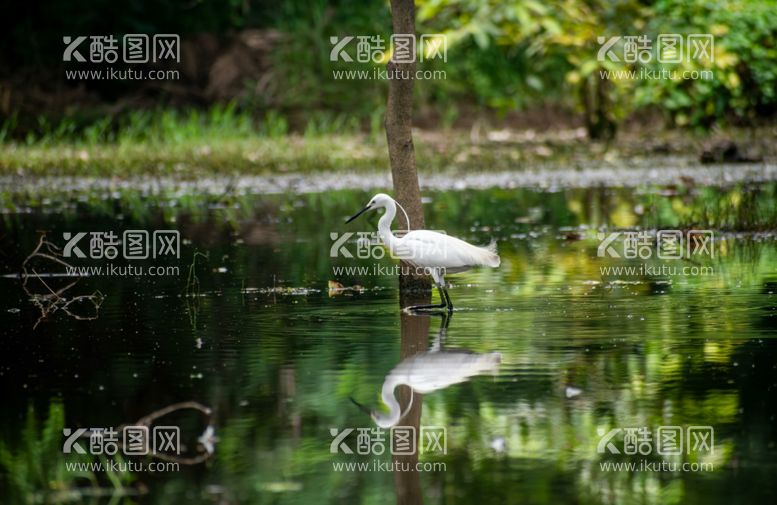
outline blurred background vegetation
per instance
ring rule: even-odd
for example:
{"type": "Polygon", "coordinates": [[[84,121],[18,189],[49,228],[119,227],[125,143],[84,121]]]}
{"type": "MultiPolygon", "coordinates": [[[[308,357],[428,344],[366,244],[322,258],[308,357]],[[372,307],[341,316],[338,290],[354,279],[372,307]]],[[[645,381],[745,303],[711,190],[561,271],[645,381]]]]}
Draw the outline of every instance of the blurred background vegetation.
{"type": "MultiPolygon", "coordinates": [[[[215,1],[135,0],[117,3],[106,0],[86,0],[78,3],[58,1],[17,4],[18,14],[4,16],[0,70],[0,140],[34,143],[44,140],[116,141],[120,137],[139,141],[179,136],[209,136],[215,128],[223,134],[283,136],[292,131],[306,134],[364,132],[381,135],[386,93],[386,81],[335,80],[331,71],[338,69],[370,68],[378,65],[329,61],[330,36],[373,35],[390,36],[391,18],[386,0],[355,2],[313,0],[276,2],[243,0],[215,1]],[[180,81],[66,81],[62,59],[62,35],[122,35],[128,33],[178,33],[182,37],[180,81]]],[[[639,128],[686,127],[705,132],[714,127],[772,124],[777,110],[777,1],[719,1],[551,0],[545,1],[417,0],[417,32],[447,34],[448,59],[421,63],[421,69],[444,69],[448,78],[416,82],[416,123],[424,129],[470,128],[478,122],[527,128],[584,127],[590,138],[610,139],[623,125],[636,124],[639,128]],[[601,79],[600,70],[632,70],[642,64],[597,60],[598,37],[647,35],[653,42],[660,33],[707,33],[715,35],[714,59],[669,65],[674,70],[713,70],[713,80],[631,79],[601,79]]],[[[661,68],[654,57],[644,68],[661,68]]]]}

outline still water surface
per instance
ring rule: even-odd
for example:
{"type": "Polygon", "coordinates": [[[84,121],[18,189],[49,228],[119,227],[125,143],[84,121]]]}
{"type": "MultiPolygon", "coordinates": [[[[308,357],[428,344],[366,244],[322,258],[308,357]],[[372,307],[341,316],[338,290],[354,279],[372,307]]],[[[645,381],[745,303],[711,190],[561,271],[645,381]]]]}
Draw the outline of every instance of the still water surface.
{"type": "MultiPolygon", "coordinates": [[[[119,427],[175,402],[196,401],[213,409],[209,421],[193,411],[174,413],[166,420],[181,426],[181,438],[191,454],[208,421],[215,428],[215,451],[205,462],[166,472],[118,472],[129,503],[280,503],[481,503],[773,503],[777,493],[777,248],[774,237],[775,184],[753,186],[639,189],[571,189],[554,192],[497,189],[427,192],[426,225],[482,245],[496,238],[503,266],[450,276],[454,316],[402,314],[395,278],[371,270],[394,261],[329,256],[333,233],[374,231],[377,215],[346,225],[343,219],[365,205],[371,193],[354,191],[285,196],[143,198],[130,192],[107,199],[76,198],[31,205],[27,213],[6,212],[0,227],[3,273],[1,294],[0,382],[3,394],[0,502],[53,499],[108,503],[110,499],[88,497],[119,486],[105,476],[63,471],[61,428],[119,427]],[[79,320],[60,310],[39,322],[40,312],[14,277],[44,229],[52,243],[63,246],[62,232],[121,231],[179,229],[182,239],[180,259],[148,260],[138,264],[178,267],[177,275],[92,277],[82,279],[65,297],[101,292],[104,298],[95,320],[79,320]],[[386,414],[380,394],[385,381],[403,375],[422,382],[401,425],[445,427],[445,449],[394,459],[393,463],[426,464],[420,473],[386,470],[392,455],[358,454],[357,431],[344,440],[355,454],[330,453],[333,429],[377,427],[350,399],[386,414]],[[641,266],[640,261],[597,257],[598,232],[625,229],[710,229],[715,233],[714,256],[683,260],[646,260],[648,266],[710,267],[704,274],[674,275],[602,272],[602,266],[641,266]],[[663,457],[652,441],[647,454],[624,454],[624,431],[612,438],[621,455],[596,447],[612,429],[647,428],[652,437],[661,426],[712,427],[713,448],[663,457]],[[612,470],[604,462],[662,463],[708,465],[694,471],[612,470]],[[344,471],[340,463],[366,463],[368,471],[344,471]],[[334,270],[361,265],[365,272],[334,270]]],[[[75,314],[93,314],[88,303],[72,306],[75,314]]],[[[61,272],[62,266],[39,264],[37,272],[61,272]]],[[[406,388],[395,389],[403,408],[410,397],[406,388]]],[[[85,259],[72,264],[104,265],[107,261],[85,259]]],[[[356,235],[346,245],[357,256],[356,235]]],[[[46,277],[55,290],[64,280],[46,277]]]]}

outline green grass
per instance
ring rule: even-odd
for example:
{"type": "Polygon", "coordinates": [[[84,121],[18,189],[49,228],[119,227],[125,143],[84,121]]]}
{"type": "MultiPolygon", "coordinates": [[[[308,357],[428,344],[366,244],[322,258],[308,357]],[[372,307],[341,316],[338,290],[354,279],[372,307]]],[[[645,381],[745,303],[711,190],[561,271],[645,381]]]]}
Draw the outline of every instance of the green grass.
{"type": "Polygon", "coordinates": [[[374,144],[362,144],[359,136],[331,136],[309,139],[294,136],[280,139],[268,138],[204,139],[170,143],[151,142],[147,143],[112,143],[100,145],[87,145],[68,143],[29,146],[16,144],[6,145],[0,155],[0,173],[30,176],[41,175],[68,175],[102,177],[142,175],[172,175],[189,178],[210,174],[263,174],[281,172],[303,172],[341,169],[345,167],[356,169],[379,169],[387,165],[385,150],[374,144]]]}
{"type": "Polygon", "coordinates": [[[198,109],[135,111],[119,117],[104,117],[89,121],[66,117],[56,122],[40,117],[35,126],[20,134],[16,116],[7,118],[0,126],[0,174],[41,175],[118,176],[154,174],[194,177],[206,174],[298,172],[342,169],[379,169],[388,165],[382,127],[382,111],[378,111],[363,125],[352,116],[322,112],[310,113],[292,130],[287,118],[273,110],[257,120],[249,112],[237,110],[234,104],[218,105],[204,111],[198,109]]]}
{"type": "MultiPolygon", "coordinates": [[[[271,112],[258,119],[229,103],[206,110],[189,109],[181,111],[162,109],[132,112],[120,117],[107,117],[80,123],[70,117],[55,123],[39,118],[37,127],[20,137],[15,117],[8,118],[0,127],[0,175],[41,176],[123,177],[154,175],[190,179],[211,175],[258,175],[339,171],[388,171],[388,155],[382,123],[383,110],[377,110],[363,125],[352,116],[317,112],[293,122],[276,112],[271,112]]],[[[697,159],[703,140],[687,130],[659,131],[640,130],[637,134],[623,133],[614,144],[591,143],[580,132],[556,130],[528,135],[517,132],[480,131],[474,139],[468,131],[442,129],[437,131],[418,131],[414,136],[418,168],[425,173],[454,170],[462,171],[517,170],[526,168],[575,167],[590,161],[628,166],[637,158],[655,158],[666,154],[697,159]]],[[[753,147],[767,159],[775,159],[774,132],[766,127],[759,133],[749,130],[732,130],[722,133],[745,147],[753,147]]]]}
{"type": "Polygon", "coordinates": [[[182,111],[170,110],[137,111],[118,118],[104,117],[82,125],[72,118],[64,118],[55,124],[44,118],[39,118],[36,127],[24,134],[22,139],[9,140],[12,135],[19,136],[15,117],[8,118],[0,128],[0,174],[47,175],[116,176],[150,174],[173,174],[184,177],[193,177],[210,173],[259,173],[334,169],[352,165],[356,168],[375,167],[385,162],[385,146],[375,134],[362,134],[360,123],[346,116],[321,113],[311,114],[298,132],[291,132],[287,119],[273,111],[256,121],[249,113],[238,111],[233,104],[215,106],[207,111],[192,109],[182,111]]]}

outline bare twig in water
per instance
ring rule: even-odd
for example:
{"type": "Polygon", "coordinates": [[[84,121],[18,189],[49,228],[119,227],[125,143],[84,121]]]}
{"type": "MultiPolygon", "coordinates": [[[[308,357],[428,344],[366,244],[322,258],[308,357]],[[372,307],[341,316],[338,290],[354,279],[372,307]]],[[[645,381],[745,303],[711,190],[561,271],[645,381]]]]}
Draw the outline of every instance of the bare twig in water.
{"type": "MultiPolygon", "coordinates": [[[[169,405],[150,413],[131,424],[122,424],[117,428],[122,435],[119,442],[122,450],[126,449],[123,433],[125,429],[141,426],[151,429],[152,425],[159,419],[181,410],[192,410],[200,412],[206,420],[206,427],[202,434],[197,438],[197,453],[189,455],[181,455],[158,452],[149,450],[149,456],[165,461],[174,462],[186,465],[192,465],[204,462],[214,454],[214,445],[217,440],[212,421],[213,413],[210,408],[195,401],[186,401],[169,405]]],[[[79,438],[87,438],[97,434],[94,430],[86,430],[79,438]]]]}
{"type": "Polygon", "coordinates": [[[99,310],[104,300],[105,296],[98,290],[89,295],[77,295],[69,298],[65,296],[66,292],[75,286],[81,279],[77,278],[56,290],[43,280],[43,276],[32,267],[31,262],[36,259],[44,259],[65,267],[65,274],[74,267],[63,260],[62,254],[56,245],[46,240],[46,233],[41,233],[37,246],[23,262],[20,277],[22,281],[22,288],[28,296],[31,302],[42,312],[32,328],[37,328],[38,324],[60,309],[69,316],[78,320],[95,320],[99,315],[99,310]],[[71,307],[75,302],[90,302],[94,308],[94,315],[85,315],[74,312],[71,307]],[[41,292],[36,292],[31,288],[30,279],[36,279],[45,290],[41,292]]]}
{"type": "Polygon", "coordinates": [[[200,412],[207,420],[206,428],[203,433],[198,439],[198,449],[202,446],[202,450],[197,454],[190,456],[185,456],[163,453],[151,452],[150,455],[162,460],[176,462],[187,465],[193,465],[203,462],[211,457],[213,453],[213,443],[216,439],[213,434],[214,430],[212,424],[212,410],[209,408],[195,401],[187,401],[170,405],[149,414],[136,421],[133,426],[145,426],[150,427],[158,419],[180,410],[195,410],[200,412]]]}
{"type": "Polygon", "coordinates": [[[202,257],[207,261],[209,258],[209,254],[198,251],[195,251],[193,257],[192,262],[189,267],[187,279],[187,283],[185,289],[185,293],[187,297],[195,297],[199,295],[199,289],[200,283],[197,275],[196,274],[196,265],[198,257],[202,257]]]}
{"type": "Polygon", "coordinates": [[[188,272],[187,281],[185,289],[185,296],[190,322],[192,329],[196,328],[199,305],[200,283],[196,271],[197,258],[202,256],[205,260],[209,260],[209,254],[198,251],[195,251],[188,272]]]}

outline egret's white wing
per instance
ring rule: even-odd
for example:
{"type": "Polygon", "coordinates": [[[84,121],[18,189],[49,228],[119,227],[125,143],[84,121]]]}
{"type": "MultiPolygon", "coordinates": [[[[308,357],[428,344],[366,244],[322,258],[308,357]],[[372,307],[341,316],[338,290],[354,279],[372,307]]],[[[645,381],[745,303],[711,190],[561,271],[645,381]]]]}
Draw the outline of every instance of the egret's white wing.
{"type": "Polygon", "coordinates": [[[398,240],[392,253],[397,257],[422,267],[439,268],[454,270],[466,269],[475,266],[482,266],[499,267],[500,259],[493,244],[488,248],[478,247],[452,236],[428,230],[414,230],[398,240]]]}

